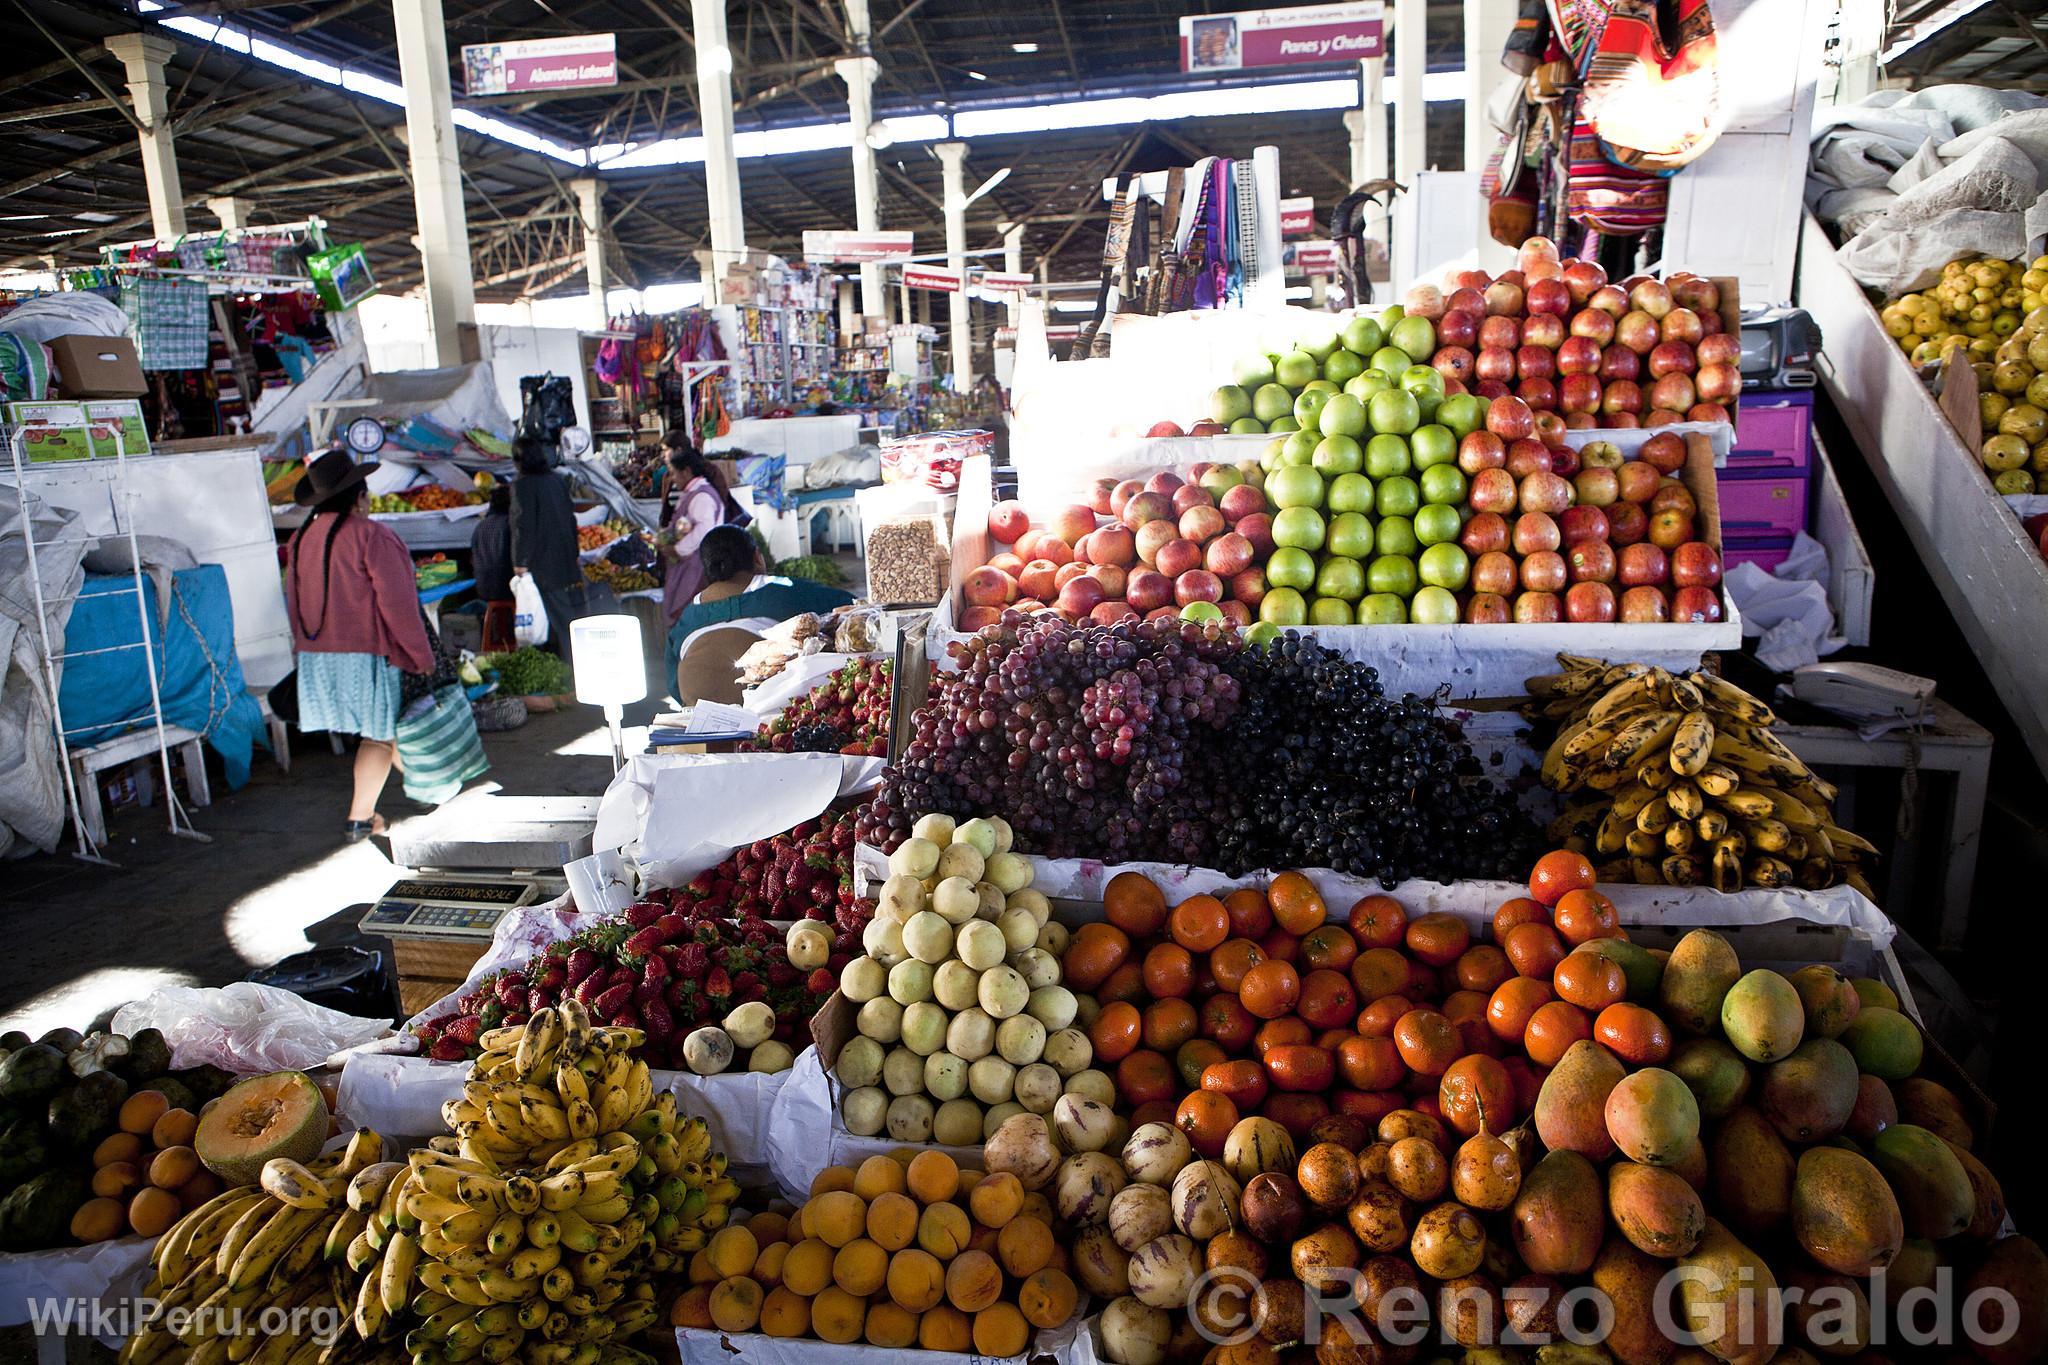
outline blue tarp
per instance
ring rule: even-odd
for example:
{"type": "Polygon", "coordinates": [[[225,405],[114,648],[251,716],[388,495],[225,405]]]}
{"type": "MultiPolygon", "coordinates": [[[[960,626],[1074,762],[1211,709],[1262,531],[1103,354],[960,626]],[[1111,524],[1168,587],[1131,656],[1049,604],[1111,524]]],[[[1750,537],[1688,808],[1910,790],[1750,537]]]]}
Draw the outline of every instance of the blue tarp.
{"type": "MultiPolygon", "coordinates": [[[[248,694],[235,649],[233,613],[224,568],[207,564],[174,573],[168,615],[161,628],[169,636],[167,649],[159,641],[158,598],[150,578],[143,578],[164,721],[201,733],[222,759],[229,788],[236,790],[248,780],[253,747],[269,743],[260,708],[248,694]]],[[[78,656],[83,652],[137,644],[140,626],[131,575],[88,575],[66,627],[60,697],[63,719],[72,746],[89,746],[141,727],[134,718],[149,716],[150,694],[139,648],[78,656]]]]}

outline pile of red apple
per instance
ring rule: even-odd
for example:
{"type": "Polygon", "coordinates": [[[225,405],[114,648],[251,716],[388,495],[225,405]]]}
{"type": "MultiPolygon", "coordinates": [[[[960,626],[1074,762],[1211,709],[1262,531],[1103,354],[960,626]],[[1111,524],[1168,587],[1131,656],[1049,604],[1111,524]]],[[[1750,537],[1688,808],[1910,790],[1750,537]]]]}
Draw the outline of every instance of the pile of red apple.
{"type": "Polygon", "coordinates": [[[1715,282],[1683,272],[1664,280],[1638,275],[1612,285],[1599,263],[1585,260],[1560,261],[1554,243],[1537,237],[1521,247],[1518,267],[1494,279],[1482,270],[1459,272],[1449,293],[1431,283],[1412,286],[1403,303],[1407,312],[1432,319],[1439,343],[1431,362],[1443,377],[1487,398],[1515,395],[1537,412],[1557,412],[1573,428],[1653,426],[1681,421],[1728,421],[1741,390],[1739,333],[1728,328],[1715,282]]]}
{"type": "Polygon", "coordinates": [[[1164,470],[1144,481],[1098,479],[1091,503],[1064,506],[1036,530],[1021,503],[1000,501],[989,512],[990,540],[1009,547],[966,576],[962,589],[965,606],[956,628],[970,632],[997,621],[1006,607],[1029,611],[1051,608],[1070,620],[1112,624],[1123,619],[1176,616],[1194,602],[1214,603],[1232,623],[1248,627],[1267,586],[1260,566],[1273,551],[1271,510],[1262,491],[1233,466],[1198,462],[1190,468],[1191,481],[1164,470]]]}

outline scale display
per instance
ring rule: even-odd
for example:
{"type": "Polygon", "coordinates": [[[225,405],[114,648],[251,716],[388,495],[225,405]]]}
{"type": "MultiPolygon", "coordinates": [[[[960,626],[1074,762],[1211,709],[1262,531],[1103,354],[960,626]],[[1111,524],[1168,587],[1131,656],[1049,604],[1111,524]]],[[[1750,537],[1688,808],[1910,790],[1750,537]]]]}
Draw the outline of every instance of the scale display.
{"type": "Polygon", "coordinates": [[[531,903],[541,896],[538,882],[526,879],[469,878],[413,878],[397,880],[358,923],[363,931],[402,936],[436,936],[466,938],[490,938],[497,920],[507,911],[531,903]]]}

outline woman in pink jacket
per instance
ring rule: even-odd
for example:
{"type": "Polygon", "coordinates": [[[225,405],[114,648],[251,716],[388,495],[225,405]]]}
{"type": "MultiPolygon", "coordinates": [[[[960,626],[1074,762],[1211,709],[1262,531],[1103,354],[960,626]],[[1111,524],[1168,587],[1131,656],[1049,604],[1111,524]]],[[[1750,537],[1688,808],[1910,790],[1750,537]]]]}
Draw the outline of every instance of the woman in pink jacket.
{"type": "Polygon", "coordinates": [[[299,729],[358,735],[353,796],[345,831],[350,843],[385,830],[376,803],[395,761],[401,672],[431,674],[436,663],[420,608],[414,565],[397,534],[368,518],[365,481],[376,464],[356,464],[338,449],[314,459],[294,492],[294,501],[314,511],[290,541],[285,587],[296,652],[299,729]]]}
{"type": "Polygon", "coordinates": [[[662,601],[665,624],[671,627],[705,584],[705,576],[698,552],[704,537],[713,527],[739,519],[744,514],[727,490],[717,470],[698,451],[683,431],[670,431],[666,437],[670,499],[663,511],[661,550],[667,562],[662,601]]]}

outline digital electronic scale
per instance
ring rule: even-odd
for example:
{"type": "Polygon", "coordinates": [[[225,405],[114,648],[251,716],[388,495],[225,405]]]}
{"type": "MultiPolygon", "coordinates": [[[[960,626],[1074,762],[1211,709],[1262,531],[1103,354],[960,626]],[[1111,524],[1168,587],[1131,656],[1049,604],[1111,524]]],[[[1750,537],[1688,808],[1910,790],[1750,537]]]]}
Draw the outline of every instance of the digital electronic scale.
{"type": "MultiPolygon", "coordinates": [[[[409,936],[489,939],[499,918],[508,910],[544,899],[541,879],[537,874],[496,876],[438,873],[426,876],[403,877],[392,885],[358,924],[364,932],[409,936]]],[[[558,873],[552,879],[557,891],[563,883],[558,873]]]]}

